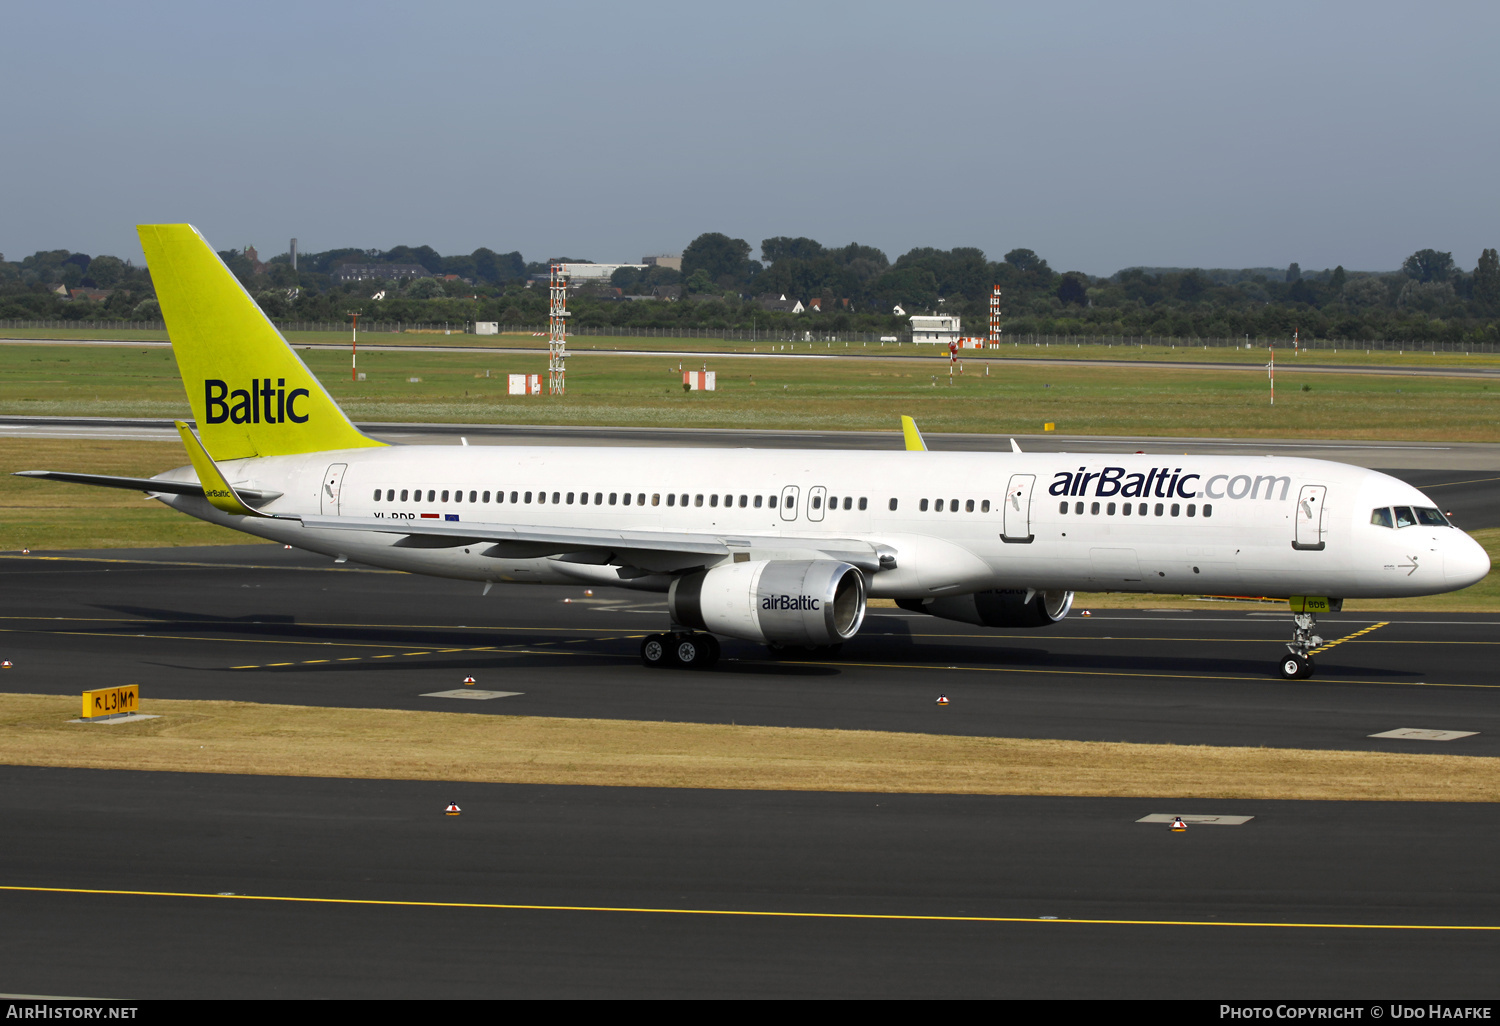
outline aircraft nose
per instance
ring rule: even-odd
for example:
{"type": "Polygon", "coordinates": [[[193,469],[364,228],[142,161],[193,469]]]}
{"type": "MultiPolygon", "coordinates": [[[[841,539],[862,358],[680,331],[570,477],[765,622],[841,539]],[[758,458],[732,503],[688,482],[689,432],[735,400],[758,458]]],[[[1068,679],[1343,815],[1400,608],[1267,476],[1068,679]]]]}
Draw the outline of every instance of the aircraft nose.
{"type": "Polygon", "coordinates": [[[1479,583],[1491,570],[1491,560],[1481,545],[1466,534],[1454,532],[1458,536],[1451,540],[1444,554],[1445,577],[1449,585],[1456,589],[1479,583]]]}

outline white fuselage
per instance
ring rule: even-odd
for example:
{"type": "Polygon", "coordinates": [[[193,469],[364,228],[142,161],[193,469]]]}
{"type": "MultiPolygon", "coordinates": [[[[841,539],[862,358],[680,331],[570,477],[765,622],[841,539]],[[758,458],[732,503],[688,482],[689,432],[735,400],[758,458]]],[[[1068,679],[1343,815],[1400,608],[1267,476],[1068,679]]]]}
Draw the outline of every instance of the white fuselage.
{"type": "MultiPolygon", "coordinates": [[[[264,512],[401,520],[693,533],[730,542],[744,536],[751,559],[806,558],[825,539],[860,539],[895,552],[895,566],[869,575],[871,597],[920,598],[1001,588],[1213,594],[1393,597],[1452,591],[1480,580],[1490,569],[1484,550],[1464,533],[1447,525],[1392,528],[1370,522],[1375,508],[1435,506],[1413,487],[1381,473],[1334,462],[1282,457],[680,449],[651,448],[396,446],[225,462],[221,468],[235,486],[282,494],[262,507],[264,512]]],[[[543,557],[519,559],[487,555],[488,543],[437,548],[400,546],[401,533],[319,530],[299,523],[225,515],[197,497],[161,496],[182,512],[269,539],[382,567],[459,579],[624,585],[613,568],[543,557]]],[[[160,476],[194,481],[190,467],[160,476]]],[[[643,580],[640,586],[663,587],[660,577],[643,580]]]]}

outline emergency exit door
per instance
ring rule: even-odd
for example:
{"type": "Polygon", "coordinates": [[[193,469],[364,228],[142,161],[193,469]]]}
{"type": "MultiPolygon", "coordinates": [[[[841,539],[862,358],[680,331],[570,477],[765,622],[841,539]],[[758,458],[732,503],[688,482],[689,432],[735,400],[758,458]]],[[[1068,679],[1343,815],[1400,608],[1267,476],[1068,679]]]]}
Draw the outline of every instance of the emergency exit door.
{"type": "Polygon", "coordinates": [[[1030,527],[1030,508],[1035,475],[1027,474],[1016,474],[1011,476],[1004,501],[1002,542],[1011,543],[1030,543],[1035,539],[1030,527]]]}

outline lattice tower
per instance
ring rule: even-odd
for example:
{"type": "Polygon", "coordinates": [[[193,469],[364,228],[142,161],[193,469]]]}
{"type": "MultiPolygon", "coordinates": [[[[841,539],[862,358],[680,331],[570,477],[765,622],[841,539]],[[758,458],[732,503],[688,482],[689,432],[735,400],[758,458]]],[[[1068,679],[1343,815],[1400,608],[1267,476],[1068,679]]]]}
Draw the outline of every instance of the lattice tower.
{"type": "Polygon", "coordinates": [[[552,264],[550,270],[550,294],[548,388],[548,395],[563,395],[565,391],[565,370],[567,325],[567,275],[563,264],[552,264]]]}

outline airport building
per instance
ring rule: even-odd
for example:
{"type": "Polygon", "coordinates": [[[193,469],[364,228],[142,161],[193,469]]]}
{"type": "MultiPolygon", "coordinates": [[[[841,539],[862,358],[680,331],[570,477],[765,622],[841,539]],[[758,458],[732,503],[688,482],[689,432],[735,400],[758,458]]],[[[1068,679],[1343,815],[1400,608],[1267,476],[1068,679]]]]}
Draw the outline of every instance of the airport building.
{"type": "Polygon", "coordinates": [[[911,315],[910,320],[913,342],[937,344],[947,347],[950,343],[957,343],[961,337],[960,317],[953,315],[911,315]]]}

